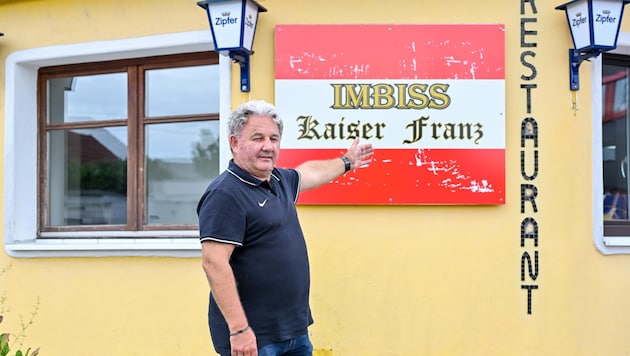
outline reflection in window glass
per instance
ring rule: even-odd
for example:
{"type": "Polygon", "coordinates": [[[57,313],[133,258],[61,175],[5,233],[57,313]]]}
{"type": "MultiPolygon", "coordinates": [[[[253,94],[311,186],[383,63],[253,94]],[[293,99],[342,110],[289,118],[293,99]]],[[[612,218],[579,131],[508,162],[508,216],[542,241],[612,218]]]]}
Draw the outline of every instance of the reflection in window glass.
{"type": "Polygon", "coordinates": [[[616,80],[615,88],[615,92],[613,108],[614,112],[625,111],[627,106],[627,80],[626,76],[616,80]]]}
{"type": "Polygon", "coordinates": [[[49,204],[47,211],[49,226],[121,224],[126,224],[127,188],[127,146],[126,139],[127,129],[123,127],[87,129],[49,131],[48,135],[49,153],[47,163],[49,204]]]}
{"type": "Polygon", "coordinates": [[[146,102],[145,109],[146,117],[205,114],[219,112],[219,76],[218,65],[204,65],[198,66],[149,70],[145,71],[146,81],[146,102]]]}
{"type": "Polygon", "coordinates": [[[145,210],[145,224],[197,224],[196,206],[199,198],[199,192],[204,191],[210,181],[219,174],[219,121],[203,121],[197,122],[158,124],[151,124],[146,127],[145,164],[145,189],[146,193],[145,210]]]}
{"type": "Polygon", "coordinates": [[[604,198],[604,220],[628,220],[628,189],[629,185],[628,156],[629,148],[628,109],[628,68],[622,66],[604,65],[602,79],[603,110],[602,123],[602,147],[604,198]]]}
{"type": "Polygon", "coordinates": [[[127,119],[127,73],[112,73],[108,74],[56,78],[48,80],[48,123],[88,122],[98,120],[127,119]]]}

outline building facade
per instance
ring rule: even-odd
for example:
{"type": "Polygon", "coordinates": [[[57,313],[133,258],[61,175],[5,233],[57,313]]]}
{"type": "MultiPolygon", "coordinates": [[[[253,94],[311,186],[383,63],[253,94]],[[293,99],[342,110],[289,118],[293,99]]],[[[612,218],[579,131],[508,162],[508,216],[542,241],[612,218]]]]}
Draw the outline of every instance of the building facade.
{"type": "MultiPolygon", "coordinates": [[[[0,295],[4,295],[0,331],[16,333],[35,311],[33,322],[26,330],[25,346],[41,347],[41,355],[213,355],[207,324],[208,285],[201,267],[195,205],[208,182],[226,166],[230,153],[223,119],[233,107],[248,99],[288,102],[279,92],[277,29],[296,25],[356,25],[446,25],[461,29],[463,25],[491,25],[504,30],[502,43],[501,88],[498,92],[478,90],[467,104],[471,113],[495,105],[502,108],[499,144],[502,154],[503,195],[491,203],[393,204],[382,203],[300,204],[298,208],[309,250],[312,282],[311,302],[315,323],[309,330],[318,355],[622,355],[630,352],[626,334],[630,326],[630,244],[627,209],[628,95],[626,73],[630,65],[630,22],[623,20],[617,49],[580,65],[580,91],[569,90],[567,50],[573,46],[564,13],[555,9],[556,5],[533,0],[473,2],[345,1],[261,0],[267,12],[260,14],[251,61],[251,92],[240,92],[238,66],[214,51],[207,16],[193,1],[172,0],[134,1],[61,0],[45,2],[0,0],[0,83],[0,99],[3,143],[1,228],[4,248],[0,254],[0,295]]],[[[392,57],[381,37],[360,38],[369,58],[392,57]]],[[[315,100],[313,91],[300,93],[295,106],[315,100]]],[[[381,194],[385,188],[373,187],[370,194],[381,194]]],[[[445,40],[439,48],[452,51],[445,40]]]]}

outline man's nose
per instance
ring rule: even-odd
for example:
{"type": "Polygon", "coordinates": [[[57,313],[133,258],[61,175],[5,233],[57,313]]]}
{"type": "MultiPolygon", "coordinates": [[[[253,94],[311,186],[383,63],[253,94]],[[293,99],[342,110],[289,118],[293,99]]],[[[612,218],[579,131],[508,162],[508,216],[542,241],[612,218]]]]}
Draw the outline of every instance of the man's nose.
{"type": "Polygon", "coordinates": [[[272,140],[269,138],[267,138],[263,140],[263,149],[266,150],[272,150],[273,148],[272,140]]]}

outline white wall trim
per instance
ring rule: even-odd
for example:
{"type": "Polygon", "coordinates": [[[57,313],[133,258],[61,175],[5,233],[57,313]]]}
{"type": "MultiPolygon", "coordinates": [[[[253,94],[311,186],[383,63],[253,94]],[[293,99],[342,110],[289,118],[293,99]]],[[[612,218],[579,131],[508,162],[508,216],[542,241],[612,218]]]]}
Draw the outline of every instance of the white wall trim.
{"type": "MultiPolygon", "coordinates": [[[[39,68],[46,66],[121,59],[213,50],[210,32],[204,30],[115,40],[80,43],[36,48],[13,52],[7,58],[5,70],[4,155],[4,224],[3,229],[4,245],[8,254],[15,257],[40,257],[126,255],[133,256],[156,255],[189,257],[199,255],[200,247],[197,231],[126,232],[124,237],[114,231],[91,232],[88,240],[81,234],[65,234],[67,238],[37,239],[37,97],[37,73],[39,68]]],[[[231,60],[221,54],[219,63],[220,81],[220,120],[229,115],[231,102],[231,60]]],[[[221,169],[225,168],[230,155],[226,139],[221,141],[221,169]]],[[[225,125],[221,123],[222,131],[225,125]]]]}

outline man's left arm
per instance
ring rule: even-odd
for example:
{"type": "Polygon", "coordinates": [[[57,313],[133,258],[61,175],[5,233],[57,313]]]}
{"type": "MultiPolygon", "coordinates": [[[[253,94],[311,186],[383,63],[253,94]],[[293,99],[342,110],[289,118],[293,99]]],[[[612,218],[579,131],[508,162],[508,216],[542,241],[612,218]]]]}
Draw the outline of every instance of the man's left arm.
{"type": "Polygon", "coordinates": [[[359,144],[359,138],[356,138],[344,156],[348,159],[346,161],[339,157],[327,160],[314,160],[308,161],[295,168],[300,174],[300,191],[316,188],[332,180],[346,172],[346,162],[350,165],[350,170],[369,164],[371,162],[374,152],[372,144],[359,144]]]}

